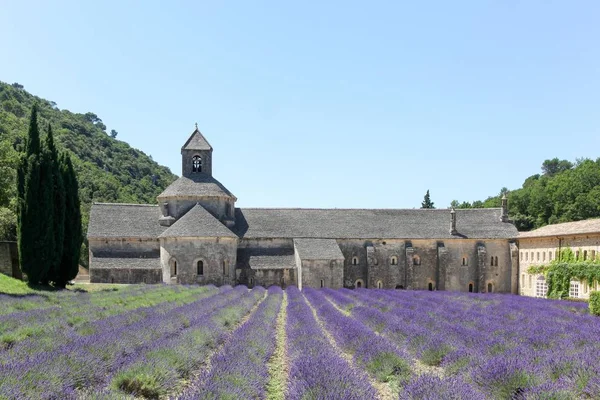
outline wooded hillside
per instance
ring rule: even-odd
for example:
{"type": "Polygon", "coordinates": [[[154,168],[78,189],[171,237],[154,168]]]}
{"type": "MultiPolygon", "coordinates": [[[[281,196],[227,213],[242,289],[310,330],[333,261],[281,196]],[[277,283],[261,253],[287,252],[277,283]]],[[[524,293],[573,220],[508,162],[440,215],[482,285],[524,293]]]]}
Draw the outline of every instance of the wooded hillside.
{"type": "MultiPolygon", "coordinates": [[[[555,158],[542,162],[542,173],[533,175],[527,178],[521,188],[512,191],[508,194],[509,202],[509,216],[520,231],[526,231],[550,224],[574,221],[600,217],[600,158],[595,160],[585,159],[578,159],[575,163],[555,158]]],[[[501,207],[501,196],[509,191],[504,187],[497,196],[488,197],[485,201],[463,202],[453,201],[452,205],[457,208],[476,208],[501,207]]]]}
{"type": "Polygon", "coordinates": [[[79,192],[83,217],[83,232],[86,232],[90,207],[93,201],[131,203],[155,203],[157,195],[176,178],[169,169],[154,162],[151,157],[121,141],[116,138],[117,132],[106,133],[106,127],[100,118],[93,113],[80,114],[59,109],[56,103],[31,95],[19,84],[7,84],[0,81],[0,240],[16,240],[16,171],[18,158],[24,147],[32,105],[37,102],[39,109],[39,125],[42,131],[40,135],[45,136],[48,123],[52,125],[57,148],[69,151],[79,182],[79,192]]]}

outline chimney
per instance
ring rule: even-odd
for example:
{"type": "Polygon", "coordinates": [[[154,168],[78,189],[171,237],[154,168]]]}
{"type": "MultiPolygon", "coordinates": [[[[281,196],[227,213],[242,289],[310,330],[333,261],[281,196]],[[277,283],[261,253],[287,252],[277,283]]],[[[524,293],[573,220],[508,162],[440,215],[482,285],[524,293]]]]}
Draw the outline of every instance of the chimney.
{"type": "Polygon", "coordinates": [[[162,208],[162,214],[164,217],[168,217],[169,215],[168,207],[168,203],[167,202],[163,202],[162,205],[161,210],[162,208]]]}
{"type": "Polygon", "coordinates": [[[507,197],[505,193],[502,198],[502,210],[501,221],[503,222],[507,222],[509,221],[508,216],[508,208],[507,197]]]}
{"type": "Polygon", "coordinates": [[[451,211],[451,232],[450,230],[451,235],[455,235],[458,233],[456,229],[456,212],[454,208],[452,208],[451,211]]]}

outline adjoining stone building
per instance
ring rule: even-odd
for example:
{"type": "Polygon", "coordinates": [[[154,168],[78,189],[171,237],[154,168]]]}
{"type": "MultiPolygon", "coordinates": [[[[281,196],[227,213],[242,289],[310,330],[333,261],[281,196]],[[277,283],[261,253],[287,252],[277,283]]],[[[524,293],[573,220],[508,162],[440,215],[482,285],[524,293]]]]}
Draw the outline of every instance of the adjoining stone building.
{"type": "Polygon", "coordinates": [[[17,243],[10,241],[0,241],[0,273],[10,276],[15,278],[22,279],[22,274],[19,267],[18,253],[17,250],[17,243]]]}
{"type": "MultiPolygon", "coordinates": [[[[600,219],[586,220],[549,225],[527,232],[521,232],[518,237],[519,249],[520,277],[519,294],[527,296],[546,297],[547,289],[546,279],[543,274],[528,274],[528,270],[531,266],[548,264],[559,257],[563,249],[570,248],[579,260],[589,260],[596,259],[600,254],[600,219]]],[[[587,281],[571,281],[569,297],[576,298],[589,298],[590,291],[600,289],[597,281],[590,287],[587,281]]]]}
{"type": "Polygon", "coordinates": [[[517,229],[508,221],[506,198],[501,208],[457,210],[433,209],[337,209],[235,208],[237,198],[212,176],[212,147],[197,128],[182,148],[182,176],[158,196],[158,205],[116,204],[96,203],[92,206],[88,231],[91,282],[138,283],[229,284],[328,287],[347,287],[391,288],[518,293],[518,268],[517,229]]]}

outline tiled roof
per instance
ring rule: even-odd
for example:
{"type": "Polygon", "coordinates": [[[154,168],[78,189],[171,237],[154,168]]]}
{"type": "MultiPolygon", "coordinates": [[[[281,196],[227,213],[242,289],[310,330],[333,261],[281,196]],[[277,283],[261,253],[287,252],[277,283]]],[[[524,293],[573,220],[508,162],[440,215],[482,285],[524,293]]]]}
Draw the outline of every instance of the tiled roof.
{"type": "Polygon", "coordinates": [[[191,135],[182,148],[182,150],[212,150],[211,146],[206,139],[197,128],[191,135]]]}
{"type": "Polygon", "coordinates": [[[91,265],[91,269],[161,269],[160,258],[115,258],[93,257],[91,265]]]}
{"type": "Polygon", "coordinates": [[[94,203],[91,207],[87,238],[132,238],[155,239],[167,228],[159,225],[158,220],[161,214],[158,206],[152,205],[126,204],[106,203],[94,203]]]}
{"type": "Polygon", "coordinates": [[[248,208],[246,209],[236,209],[236,224],[233,229],[240,237],[253,238],[267,238],[271,237],[288,238],[322,238],[341,239],[348,238],[359,239],[382,238],[417,239],[448,239],[452,238],[501,239],[516,238],[518,233],[513,224],[501,222],[501,208],[477,209],[464,209],[456,210],[457,227],[458,235],[450,235],[451,219],[450,210],[444,209],[284,209],[248,208]]]}
{"type": "Polygon", "coordinates": [[[161,198],[181,196],[206,196],[229,197],[235,197],[232,193],[223,186],[220,182],[210,175],[202,173],[197,173],[190,177],[181,177],[179,178],[165,189],[157,198],[161,198]]]}
{"type": "Polygon", "coordinates": [[[335,239],[294,239],[294,244],[299,255],[302,260],[326,260],[345,259],[335,239]]]}
{"type": "Polygon", "coordinates": [[[563,236],[583,234],[600,233],[600,219],[589,219],[580,221],[555,224],[542,227],[532,231],[519,233],[518,239],[525,238],[545,237],[552,236],[563,236]]]}
{"type": "Polygon", "coordinates": [[[255,270],[260,269],[293,269],[296,267],[294,255],[258,255],[256,256],[250,256],[248,264],[249,264],[250,268],[255,270]]]}
{"type": "Polygon", "coordinates": [[[197,204],[158,237],[162,238],[173,237],[228,237],[237,238],[237,236],[213,216],[201,205],[197,204]]]}

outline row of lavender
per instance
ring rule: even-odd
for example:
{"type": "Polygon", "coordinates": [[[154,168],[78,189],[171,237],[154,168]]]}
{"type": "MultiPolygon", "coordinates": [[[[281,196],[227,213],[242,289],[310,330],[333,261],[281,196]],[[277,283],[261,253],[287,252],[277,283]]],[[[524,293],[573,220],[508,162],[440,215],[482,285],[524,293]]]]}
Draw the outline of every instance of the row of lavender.
{"type": "MultiPolygon", "coordinates": [[[[600,350],[600,319],[587,314],[585,305],[504,295],[458,294],[460,293],[374,290],[325,290],[321,293],[306,293],[317,304],[323,304],[323,294],[337,307],[336,314],[327,303],[320,314],[333,333],[343,327],[336,342],[344,344],[350,331],[362,331],[366,325],[371,329],[371,337],[387,340],[399,349],[398,356],[417,363],[412,375],[397,388],[402,398],[533,398],[594,398],[600,391],[600,368],[597,355],[600,350]],[[344,312],[353,318],[344,322],[344,312]]],[[[370,357],[368,349],[363,349],[361,357],[370,357]]]]}
{"type": "Polygon", "coordinates": [[[600,392],[598,360],[600,320],[587,314],[583,305],[511,296],[412,291],[304,289],[248,289],[244,287],[160,287],[134,287],[125,292],[84,297],[78,307],[58,301],[45,309],[14,312],[0,317],[0,335],[32,325],[37,329],[0,351],[0,398],[122,398],[129,396],[152,398],[289,398],[337,398],[360,399],[394,396],[407,399],[562,398],[592,398],[600,392]]]}
{"type": "MultiPolygon", "coordinates": [[[[124,393],[154,397],[176,390],[184,379],[203,364],[210,349],[218,346],[225,332],[231,330],[265,294],[261,287],[249,292],[245,287],[197,288],[170,289],[172,293],[185,292],[194,300],[181,302],[169,301],[150,307],[139,308],[95,320],[86,319],[88,308],[80,308],[81,317],[88,320],[84,323],[87,329],[67,329],[64,325],[54,326],[52,321],[45,321],[51,327],[47,333],[28,337],[0,354],[0,398],[79,398],[89,396],[93,398],[115,397],[122,398],[124,393]],[[151,377],[150,387],[146,377],[151,377]]],[[[45,319],[40,315],[43,327],[45,319]]]]}

